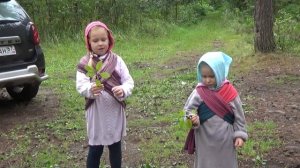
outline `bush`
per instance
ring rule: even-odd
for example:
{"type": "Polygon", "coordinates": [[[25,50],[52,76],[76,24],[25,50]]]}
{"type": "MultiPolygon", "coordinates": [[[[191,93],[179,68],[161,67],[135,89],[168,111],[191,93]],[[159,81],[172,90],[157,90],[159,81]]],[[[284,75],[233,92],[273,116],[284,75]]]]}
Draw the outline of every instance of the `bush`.
{"type": "Polygon", "coordinates": [[[208,12],[213,11],[213,7],[206,3],[202,2],[203,3],[198,2],[194,4],[190,4],[186,6],[183,6],[183,9],[180,10],[180,16],[177,21],[177,23],[190,24],[195,24],[200,22],[204,16],[206,16],[208,12]]]}
{"type": "Polygon", "coordinates": [[[278,49],[284,51],[292,51],[299,50],[299,48],[297,49],[298,44],[299,46],[300,41],[299,30],[297,30],[297,26],[299,29],[299,23],[294,19],[292,14],[289,13],[284,10],[279,10],[278,13],[278,17],[277,17],[275,22],[274,29],[275,38],[277,46],[278,49]]]}

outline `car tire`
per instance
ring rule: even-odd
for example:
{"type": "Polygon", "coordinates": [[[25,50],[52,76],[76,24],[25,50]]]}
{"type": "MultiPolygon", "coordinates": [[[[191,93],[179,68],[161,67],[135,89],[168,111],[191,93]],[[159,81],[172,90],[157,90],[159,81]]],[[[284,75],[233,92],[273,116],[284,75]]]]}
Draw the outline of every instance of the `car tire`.
{"type": "Polygon", "coordinates": [[[6,87],[6,89],[10,96],[14,99],[21,101],[28,101],[35,97],[37,94],[39,89],[39,85],[41,84],[27,84],[23,86],[6,87]]]}

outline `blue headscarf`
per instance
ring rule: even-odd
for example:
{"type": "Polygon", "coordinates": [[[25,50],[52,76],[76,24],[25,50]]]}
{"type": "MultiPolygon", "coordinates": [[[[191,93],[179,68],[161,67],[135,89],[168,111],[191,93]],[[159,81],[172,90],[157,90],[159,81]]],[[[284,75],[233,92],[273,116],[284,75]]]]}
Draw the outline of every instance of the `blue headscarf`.
{"type": "Polygon", "coordinates": [[[197,66],[197,78],[198,82],[202,83],[201,67],[203,63],[205,63],[213,70],[216,80],[216,85],[215,89],[217,89],[222,86],[222,84],[226,79],[228,75],[229,71],[229,68],[232,61],[232,58],[226,54],[222,52],[208,52],[204,54],[200,59],[197,66]]]}

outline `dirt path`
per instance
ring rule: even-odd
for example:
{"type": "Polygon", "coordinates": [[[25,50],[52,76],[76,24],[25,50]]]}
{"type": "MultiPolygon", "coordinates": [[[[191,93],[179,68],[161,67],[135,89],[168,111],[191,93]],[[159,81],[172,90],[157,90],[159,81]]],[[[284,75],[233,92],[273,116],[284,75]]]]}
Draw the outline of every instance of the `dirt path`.
{"type": "MultiPolygon", "coordinates": [[[[248,122],[270,120],[274,121],[278,126],[278,135],[283,144],[280,148],[275,149],[269,152],[265,157],[267,161],[267,166],[271,168],[300,168],[300,57],[288,57],[272,56],[270,57],[260,57],[259,64],[253,65],[251,73],[240,75],[235,79],[234,83],[238,89],[244,102],[253,107],[253,112],[246,115],[248,122]],[[254,97],[248,100],[247,97],[254,97]]],[[[17,126],[36,120],[51,120],[54,114],[58,112],[59,103],[56,95],[50,91],[42,88],[37,97],[31,103],[19,103],[11,100],[3,89],[0,90],[0,158],[10,148],[16,146],[13,142],[2,137],[1,135],[8,132],[17,126]]],[[[137,143],[134,138],[128,138],[127,143],[127,150],[133,150],[124,152],[124,156],[125,160],[131,160],[128,164],[136,164],[131,158],[137,156],[138,150],[135,144],[137,143]]],[[[253,161],[249,160],[241,160],[241,168],[254,168],[253,161]]],[[[75,153],[82,153],[78,156],[82,163],[87,149],[82,147],[75,153]]],[[[8,167],[10,163],[0,162],[0,167],[8,167]]],[[[188,60],[187,64],[194,63],[194,59],[188,60]]],[[[239,68],[238,65],[232,68],[239,68]]]]}
{"type": "Polygon", "coordinates": [[[7,161],[2,161],[1,157],[5,158],[10,150],[14,148],[18,145],[15,141],[11,139],[7,139],[4,135],[9,133],[15,128],[20,127],[26,124],[37,120],[42,121],[50,120],[58,112],[59,104],[57,96],[52,92],[50,90],[46,90],[41,87],[39,92],[36,98],[35,98],[30,102],[18,102],[11,99],[5,89],[0,89],[0,168],[6,168],[12,166],[16,161],[21,159],[13,157],[7,161]]]}
{"type": "MultiPolygon", "coordinates": [[[[237,79],[236,84],[245,102],[253,107],[253,112],[246,115],[248,122],[259,121],[274,121],[278,126],[278,135],[283,144],[280,148],[275,149],[271,151],[265,156],[267,167],[274,168],[300,168],[300,57],[290,57],[272,56],[264,56],[258,60],[259,64],[253,67],[253,69],[250,74],[245,74],[237,79]],[[253,97],[250,99],[245,99],[248,97],[253,97]]],[[[253,168],[253,162],[249,161],[244,161],[244,167],[253,168]]]]}
{"type": "Polygon", "coordinates": [[[45,119],[50,118],[58,111],[58,107],[59,103],[57,98],[55,94],[48,90],[46,90],[41,87],[41,88],[36,98],[35,98],[30,102],[18,102],[11,99],[5,89],[0,89],[0,133],[8,131],[8,130],[13,128],[17,125],[21,125],[35,120],[41,120],[45,119]]]}

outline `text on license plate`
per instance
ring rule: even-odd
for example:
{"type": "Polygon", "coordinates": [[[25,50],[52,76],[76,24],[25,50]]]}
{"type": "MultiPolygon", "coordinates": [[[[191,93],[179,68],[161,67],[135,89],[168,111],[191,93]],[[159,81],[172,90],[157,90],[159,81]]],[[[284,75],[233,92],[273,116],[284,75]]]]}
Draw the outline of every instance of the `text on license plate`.
{"type": "Polygon", "coordinates": [[[0,46],[0,56],[13,55],[17,54],[16,53],[15,47],[13,46],[0,46]]]}

